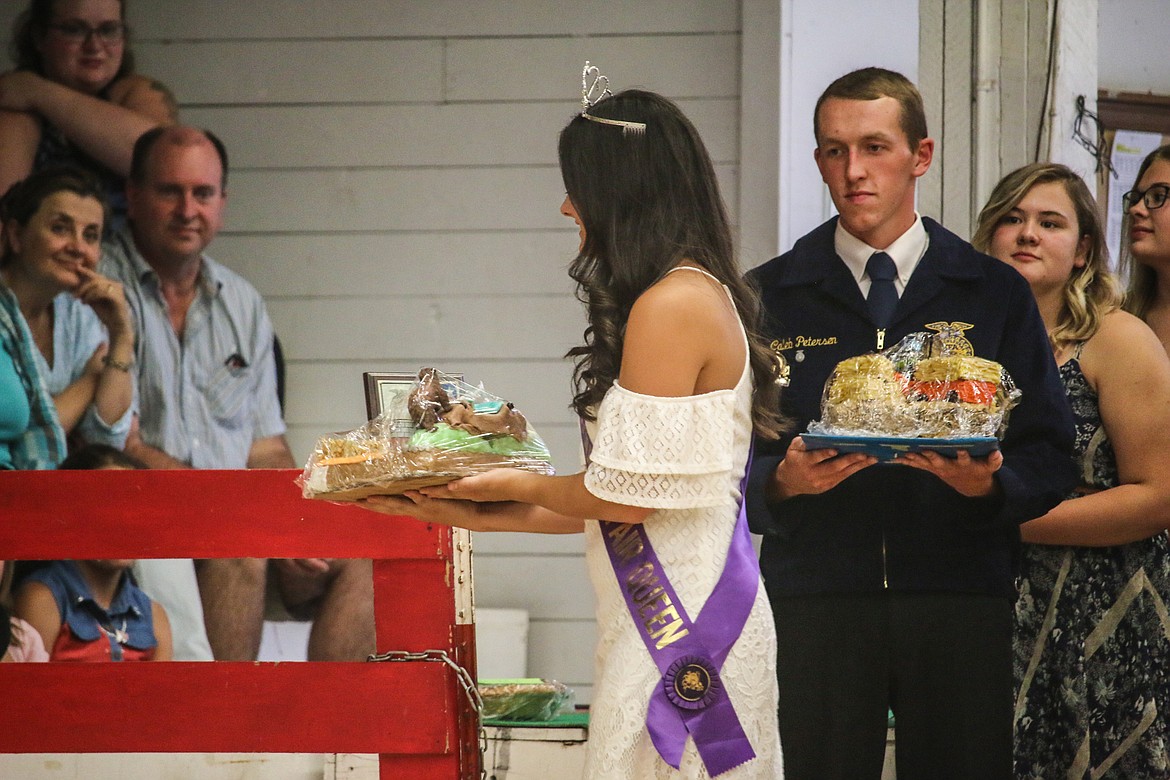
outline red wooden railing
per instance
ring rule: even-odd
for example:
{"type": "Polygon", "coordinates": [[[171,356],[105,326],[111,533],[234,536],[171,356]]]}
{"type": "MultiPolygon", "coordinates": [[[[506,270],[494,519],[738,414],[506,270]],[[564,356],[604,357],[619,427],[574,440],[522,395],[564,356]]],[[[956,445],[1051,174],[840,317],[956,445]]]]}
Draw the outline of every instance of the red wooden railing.
{"type": "MultiPolygon", "coordinates": [[[[478,720],[460,678],[446,662],[418,661],[358,663],[272,663],[0,664],[0,753],[161,752],[379,753],[381,778],[424,780],[479,778],[478,720]]],[[[470,619],[469,580],[469,549],[449,529],[302,498],[292,470],[236,471],[108,471],[0,472],[0,559],[30,559],[298,557],[373,558],[378,652],[439,650],[475,678],[474,629],[470,619]]]]}

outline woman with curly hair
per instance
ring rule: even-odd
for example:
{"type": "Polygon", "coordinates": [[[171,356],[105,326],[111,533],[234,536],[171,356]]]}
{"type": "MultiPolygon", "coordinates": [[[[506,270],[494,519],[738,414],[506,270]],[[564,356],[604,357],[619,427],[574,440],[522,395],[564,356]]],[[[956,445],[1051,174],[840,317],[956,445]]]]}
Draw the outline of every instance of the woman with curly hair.
{"type": "Polygon", "coordinates": [[[1170,770],[1170,711],[1170,630],[1163,605],[1170,596],[1170,553],[1166,532],[1170,516],[1170,362],[1153,332],[1141,320],[1121,310],[1120,286],[1108,270],[1103,232],[1092,196],[1079,176],[1065,166],[1038,162],[1010,173],[998,184],[981,214],[972,244],[1016,268],[1029,281],[1047,328],[1074,415],[1081,481],[1074,493],[1047,514],[1020,526],[1024,544],[1014,643],[1016,680],[1015,761],[1018,778],[1166,777],[1170,770]]]}
{"type": "Polygon", "coordinates": [[[752,433],[777,436],[776,365],[755,333],[760,306],[735,264],[728,220],[710,160],[697,131],[673,103],[656,94],[632,89],[611,96],[602,77],[586,64],[583,109],[560,134],[559,157],[567,195],[560,208],[579,228],[580,245],[570,270],[589,315],[584,343],[568,352],[576,361],[574,407],[590,431],[591,463],[583,473],[551,477],[505,468],[397,498],[368,498],[369,508],[483,531],[585,532],[588,565],[598,602],[598,646],[586,776],[596,778],[774,778],[782,775],[776,708],[775,629],[740,504],[752,433]]]}

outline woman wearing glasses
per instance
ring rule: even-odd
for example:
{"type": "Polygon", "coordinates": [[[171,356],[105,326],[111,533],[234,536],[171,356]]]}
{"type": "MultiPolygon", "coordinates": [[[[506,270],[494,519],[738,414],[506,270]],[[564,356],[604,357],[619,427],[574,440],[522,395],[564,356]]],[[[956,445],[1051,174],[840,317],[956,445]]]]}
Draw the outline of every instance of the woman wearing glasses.
{"type": "Polygon", "coordinates": [[[1045,323],[1074,417],[1080,483],[1071,496],[1045,515],[1021,525],[1022,548],[1014,643],[1016,684],[1015,769],[1018,778],[1170,777],[1166,749],[1170,738],[1170,642],[1163,605],[1170,599],[1170,550],[1165,529],[1170,525],[1170,362],[1150,328],[1121,309],[1121,288],[1109,272],[1104,237],[1093,197],[1080,177],[1064,165],[1037,162],[1010,173],[994,188],[971,243],[1017,269],[1029,283],[1045,323]]]}
{"type": "Polygon", "coordinates": [[[133,143],[144,131],[161,124],[173,124],[178,118],[173,96],[160,83],[133,73],[133,57],[127,46],[124,0],[33,0],[17,19],[10,51],[18,69],[0,76],[0,116],[0,194],[33,171],[54,165],[73,164],[90,168],[101,176],[112,211],[111,229],[119,228],[125,213],[123,182],[128,173],[133,143]]]}
{"type": "Polygon", "coordinates": [[[1122,266],[1130,278],[1125,308],[1148,323],[1170,353],[1170,208],[1167,204],[1167,197],[1170,192],[1170,145],[1165,145],[1150,153],[1140,166],[1133,190],[1124,194],[1125,220],[1123,235],[1122,266]]]}

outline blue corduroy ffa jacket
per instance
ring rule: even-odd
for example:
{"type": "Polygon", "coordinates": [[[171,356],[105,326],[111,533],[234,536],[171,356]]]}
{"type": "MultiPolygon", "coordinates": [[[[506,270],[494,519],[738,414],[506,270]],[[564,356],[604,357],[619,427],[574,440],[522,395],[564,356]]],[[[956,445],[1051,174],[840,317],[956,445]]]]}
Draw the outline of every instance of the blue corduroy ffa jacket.
{"type": "Polygon", "coordinates": [[[1076,481],[1072,459],[1073,421],[1041,318],[1027,282],[1011,267],[983,254],[930,219],[923,218],[930,247],[911,276],[883,341],[888,348],[907,334],[947,322],[963,332],[977,356],[1001,362],[1023,395],[1019,405],[1010,412],[1006,435],[1001,444],[1005,462],[996,475],[1000,495],[982,500],[963,497],[932,474],[904,466],[883,463],[862,470],[826,493],[800,496],[769,505],[763,489],[793,437],[819,418],[824,383],[839,360],[875,350],[879,338],[855,279],[834,250],[835,217],[799,240],[791,250],[748,273],[759,286],[768,318],[764,333],[791,366],[790,386],[784,390],[781,405],[793,428],[776,443],[758,439],[748,490],[749,522],[754,532],[764,534],[760,564],[769,595],[876,592],[881,590],[953,592],[1013,596],[1020,523],[1044,514],[1064,497],[1076,481]]]}

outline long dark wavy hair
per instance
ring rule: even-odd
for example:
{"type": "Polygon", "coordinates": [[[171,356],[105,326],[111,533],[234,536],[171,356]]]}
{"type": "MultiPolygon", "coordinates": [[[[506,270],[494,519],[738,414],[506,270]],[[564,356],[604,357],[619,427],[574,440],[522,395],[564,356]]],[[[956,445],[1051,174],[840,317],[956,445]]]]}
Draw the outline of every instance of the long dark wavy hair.
{"type": "Polygon", "coordinates": [[[575,359],[573,409],[585,419],[594,419],[595,408],[619,375],[626,322],[636,298],[683,261],[695,262],[729,288],[749,337],[750,362],[755,382],[752,416],[756,432],[773,439],[784,425],[778,410],[777,362],[758,334],[761,310],[758,296],[736,265],[729,222],[710,158],[695,128],[674,103],[655,93],[629,89],[599,101],[589,112],[595,116],[646,123],[645,133],[632,133],[576,115],[559,134],[559,159],[565,189],[587,234],[584,242],[568,273],[577,283],[577,296],[587,307],[589,324],[584,333],[584,343],[569,350],[566,356],[575,359]]]}
{"type": "MultiPolygon", "coordinates": [[[[29,70],[41,75],[45,75],[44,65],[39,45],[48,33],[54,18],[54,5],[56,0],[30,0],[28,7],[16,17],[13,26],[13,36],[10,46],[10,55],[18,70],[29,70]]],[[[123,46],[123,52],[121,64],[111,83],[134,72],[134,58],[130,46],[129,29],[127,26],[123,46]]],[[[126,0],[119,0],[120,12],[120,20],[125,26],[126,18],[126,0]]]]}

